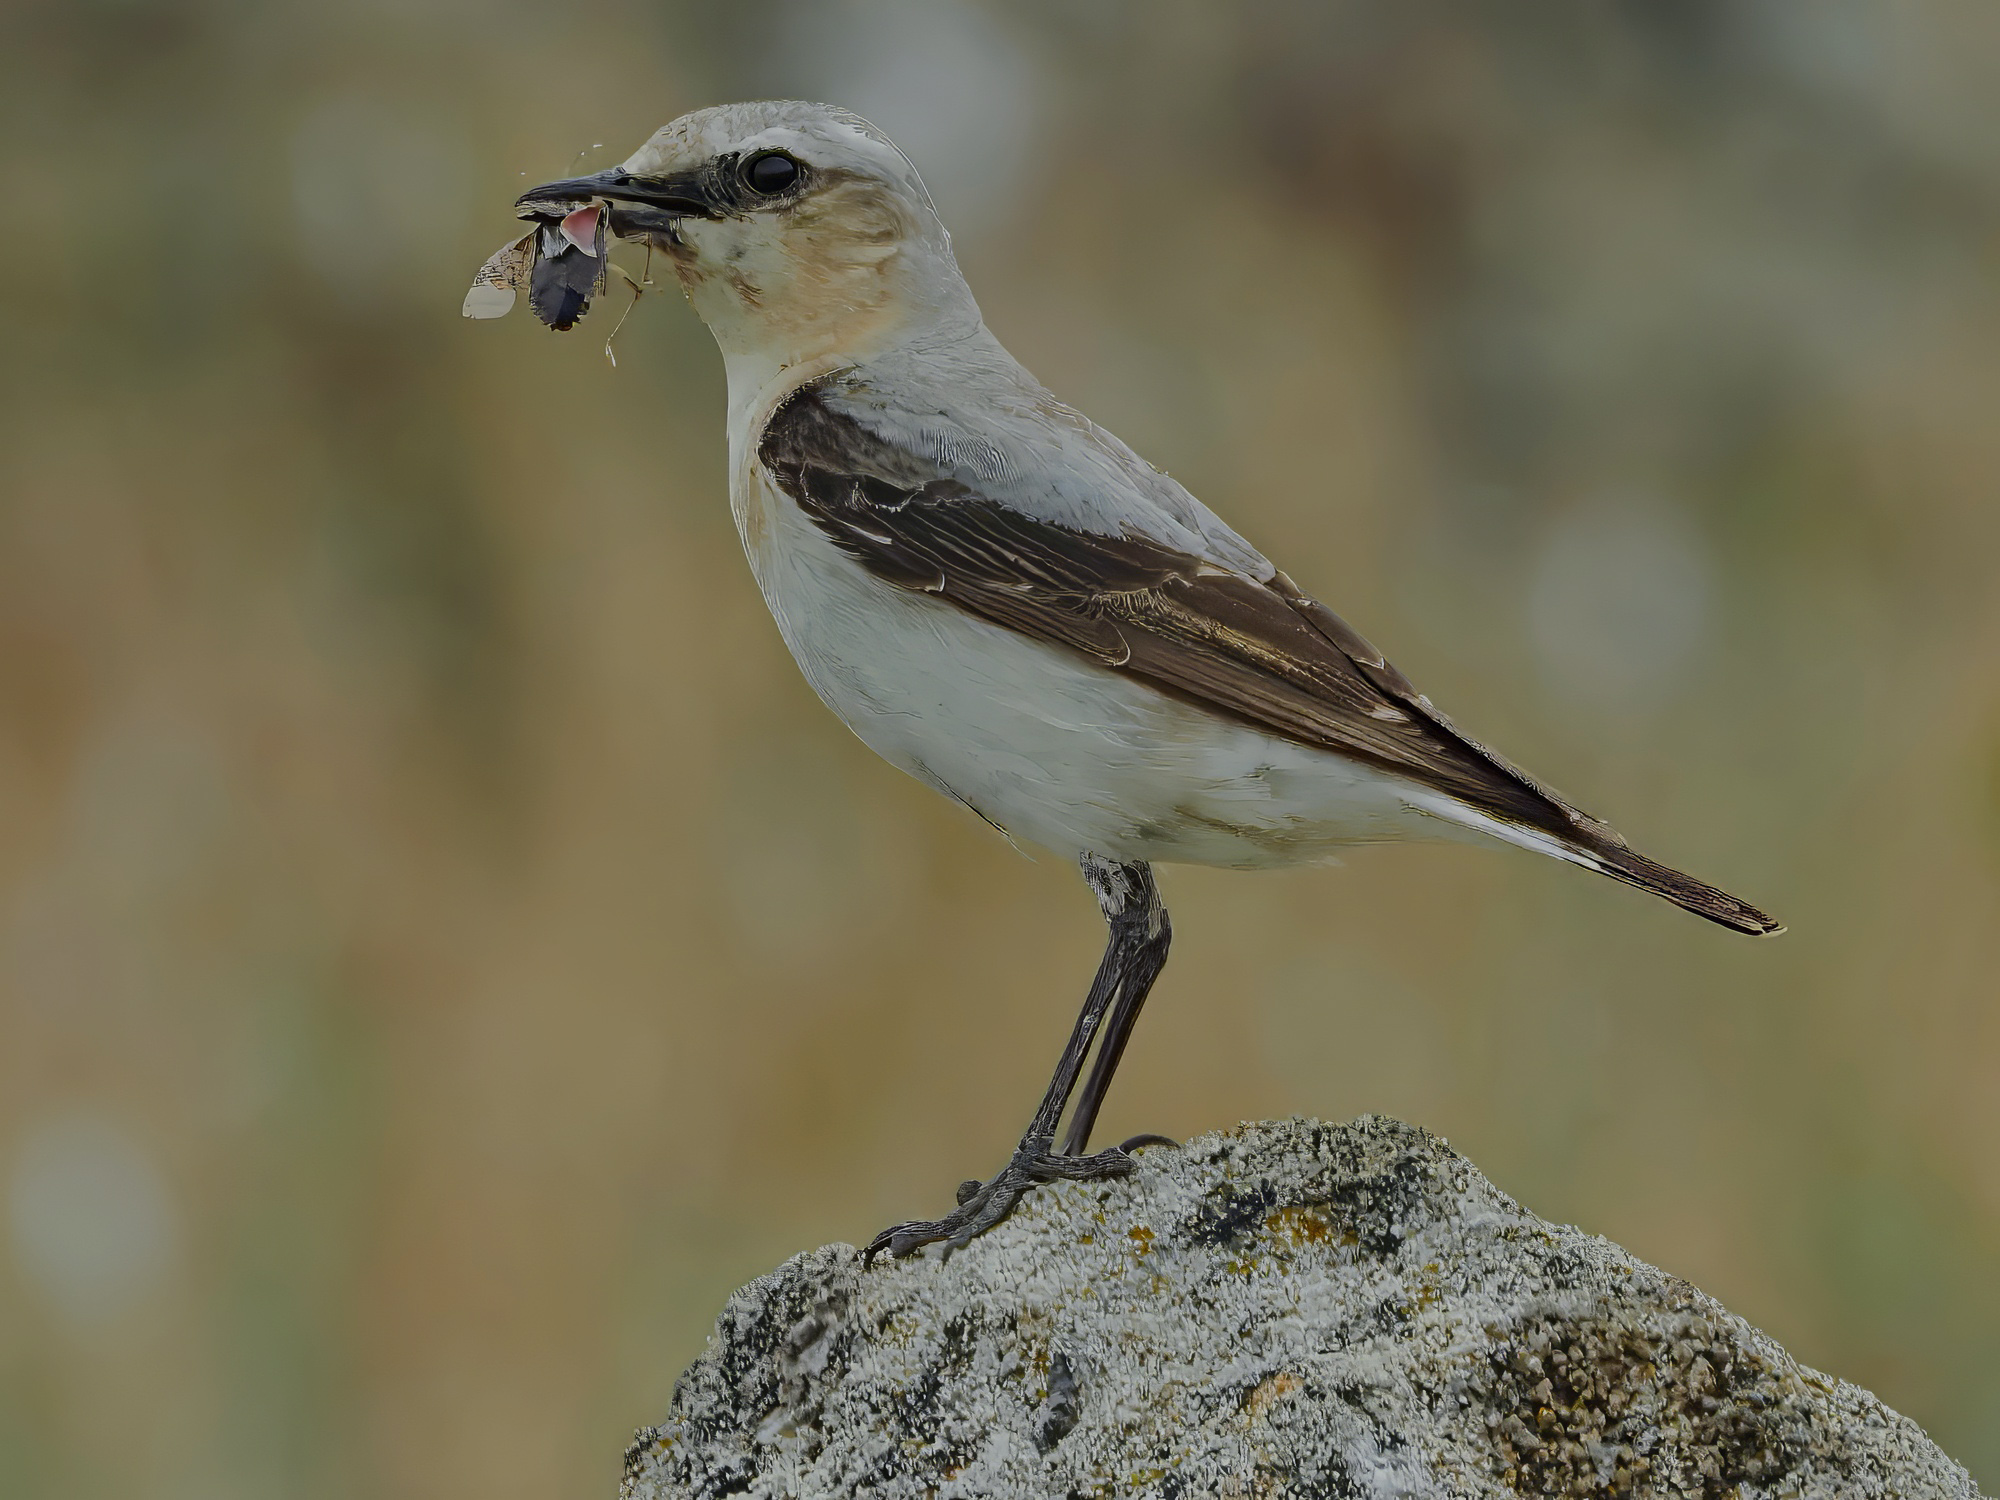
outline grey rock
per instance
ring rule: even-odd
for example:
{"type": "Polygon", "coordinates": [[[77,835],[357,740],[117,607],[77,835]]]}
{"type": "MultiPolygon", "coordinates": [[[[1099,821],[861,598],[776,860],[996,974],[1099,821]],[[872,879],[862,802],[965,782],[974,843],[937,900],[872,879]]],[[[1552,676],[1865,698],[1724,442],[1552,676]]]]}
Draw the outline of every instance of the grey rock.
{"type": "Polygon", "coordinates": [[[1336,1126],[1299,1120],[1245,1126],[1174,1148],[1146,1148],[1132,1178],[1038,1188],[1008,1222],[954,1255],[863,1267],[854,1248],[836,1244],[796,1258],[730,1298],[707,1350],[678,1381],[667,1422],[641,1433],[627,1454],[626,1500],[855,1497],[1354,1497],[1494,1495],[1976,1497],[1975,1485],[1917,1427],[1863,1390],[1815,1372],[1694,1288],[1600,1239],[1529,1215],[1436,1137],[1382,1117],[1336,1126]]]}

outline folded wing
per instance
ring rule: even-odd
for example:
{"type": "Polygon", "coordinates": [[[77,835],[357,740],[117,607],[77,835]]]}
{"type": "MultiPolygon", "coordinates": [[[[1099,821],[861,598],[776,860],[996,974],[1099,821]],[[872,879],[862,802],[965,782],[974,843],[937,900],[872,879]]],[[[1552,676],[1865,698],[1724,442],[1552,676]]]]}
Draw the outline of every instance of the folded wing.
{"type": "Polygon", "coordinates": [[[1632,852],[1619,836],[1454,727],[1361,635],[1279,573],[1263,581],[1140,535],[1110,535],[1076,530],[1025,514],[942,472],[939,464],[887,440],[807,386],[778,410],[762,435],[758,456],[773,480],[836,545],[886,581],[930,594],[973,614],[1144,680],[1158,690],[1288,739],[1338,752],[1408,779],[1488,818],[1543,835],[1580,861],[1738,931],[1768,933],[1778,925],[1749,904],[1632,852]]]}

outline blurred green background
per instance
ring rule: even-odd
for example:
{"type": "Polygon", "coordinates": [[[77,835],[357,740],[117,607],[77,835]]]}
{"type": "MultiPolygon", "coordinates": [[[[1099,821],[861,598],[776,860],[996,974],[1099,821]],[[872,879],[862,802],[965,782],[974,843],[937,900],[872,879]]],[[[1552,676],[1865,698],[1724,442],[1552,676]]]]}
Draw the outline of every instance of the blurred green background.
{"type": "Polygon", "coordinates": [[[1194,1133],[1250,1116],[1383,1110],[1439,1130],[1533,1210],[1613,1237],[1918,1419],[1991,1489],[2000,1486],[2000,15],[1987,0],[1584,3],[802,0],[798,3],[20,0],[0,13],[0,166],[14,226],[0,241],[0,1494],[12,1497],[609,1497],[630,1429],[658,1417],[727,1291],[792,1252],[946,1206],[957,1179],[998,1166],[1038,1094],[1102,941],[1092,902],[1063,862],[1029,859],[874,758],[813,700],[764,614],[726,513],[720,360],[672,292],[642,302],[605,360],[618,293],[574,335],[459,320],[458,300],[524,184],[612,163],[673,115],[739,96],[799,94],[854,106],[898,137],[928,176],[994,329],[1045,381],[1181,478],[1375,639],[1452,714],[1657,854],[1771,907],[1793,931],[1759,945],[1552,862],[1452,847],[1364,850],[1342,868],[1273,875],[1166,870],[1179,947],[1113,1093],[1103,1133],[1194,1133]]]}

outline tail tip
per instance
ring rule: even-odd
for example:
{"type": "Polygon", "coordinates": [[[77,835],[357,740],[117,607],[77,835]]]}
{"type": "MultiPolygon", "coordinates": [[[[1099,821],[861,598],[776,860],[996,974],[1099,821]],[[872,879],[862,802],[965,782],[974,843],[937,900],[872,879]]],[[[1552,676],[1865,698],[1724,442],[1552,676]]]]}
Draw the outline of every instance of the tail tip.
{"type": "Polygon", "coordinates": [[[1754,937],[1775,937],[1787,931],[1785,925],[1750,903],[1706,883],[1628,850],[1597,850],[1598,866],[1603,872],[1662,897],[1707,920],[1754,937]]]}

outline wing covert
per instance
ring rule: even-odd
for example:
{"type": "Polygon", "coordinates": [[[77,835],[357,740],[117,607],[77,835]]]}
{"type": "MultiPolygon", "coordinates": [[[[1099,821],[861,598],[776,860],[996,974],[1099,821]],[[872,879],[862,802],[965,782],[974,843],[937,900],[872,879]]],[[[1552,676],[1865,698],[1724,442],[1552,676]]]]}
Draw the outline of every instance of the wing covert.
{"type": "Polygon", "coordinates": [[[1076,650],[1172,695],[1286,738],[1356,757],[1491,813],[1574,842],[1617,842],[1613,834],[1453,728],[1364,637],[1278,572],[1267,583],[1144,537],[1099,535],[1028,516],[940,473],[937,463],[883,438],[807,386],[775,413],[761,439],[759,457],[777,484],[836,545],[888,582],[933,594],[969,612],[1037,639],[1076,650]]]}

